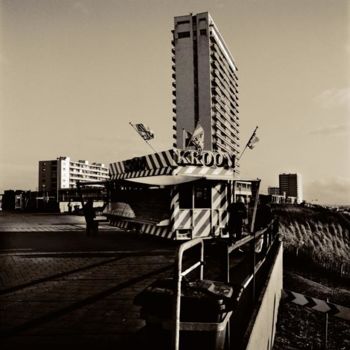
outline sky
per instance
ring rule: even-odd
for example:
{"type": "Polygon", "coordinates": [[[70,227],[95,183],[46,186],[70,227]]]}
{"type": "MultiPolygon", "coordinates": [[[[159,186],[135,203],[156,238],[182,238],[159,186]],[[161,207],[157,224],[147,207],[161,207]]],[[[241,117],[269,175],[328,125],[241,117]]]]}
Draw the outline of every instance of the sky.
{"type": "Polygon", "coordinates": [[[130,126],[128,122],[144,122],[156,132],[152,145],[158,151],[172,148],[171,35],[174,16],[209,11],[225,40],[238,66],[240,107],[240,127],[241,149],[245,145],[255,127],[259,126],[258,132],[259,142],[253,150],[247,150],[241,160],[241,179],[262,179],[263,192],[269,186],[278,186],[278,173],[299,172],[303,178],[304,197],[308,201],[330,204],[350,204],[350,2],[343,0],[146,0],[0,0],[0,193],[7,189],[38,189],[38,160],[55,159],[59,156],[69,156],[74,160],[85,159],[106,164],[152,152],[130,126]]]}

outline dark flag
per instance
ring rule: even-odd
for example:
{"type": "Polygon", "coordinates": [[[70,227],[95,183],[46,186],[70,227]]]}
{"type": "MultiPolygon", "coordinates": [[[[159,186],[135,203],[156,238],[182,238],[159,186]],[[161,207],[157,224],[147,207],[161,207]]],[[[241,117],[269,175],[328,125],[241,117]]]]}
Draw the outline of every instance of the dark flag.
{"type": "Polygon", "coordinates": [[[248,142],[248,143],[247,147],[251,149],[252,149],[256,146],[255,145],[259,140],[260,139],[256,136],[256,132],[254,132],[252,136],[248,142]]]}
{"type": "Polygon", "coordinates": [[[256,146],[255,145],[259,140],[259,139],[256,134],[257,132],[258,126],[257,126],[254,131],[246,145],[243,150],[238,159],[239,161],[242,157],[242,156],[247,148],[252,149],[256,146]]]}
{"type": "Polygon", "coordinates": [[[152,130],[147,126],[141,123],[137,123],[139,124],[135,124],[134,127],[135,129],[142,138],[146,141],[148,141],[154,138],[154,134],[152,130]]]}

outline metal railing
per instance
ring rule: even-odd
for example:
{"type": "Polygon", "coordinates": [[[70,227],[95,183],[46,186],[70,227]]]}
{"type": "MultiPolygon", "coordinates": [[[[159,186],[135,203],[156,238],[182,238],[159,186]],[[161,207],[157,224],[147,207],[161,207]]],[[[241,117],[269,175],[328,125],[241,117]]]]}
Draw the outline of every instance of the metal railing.
{"type": "MultiPolygon", "coordinates": [[[[180,342],[180,330],[194,330],[186,326],[186,322],[181,325],[181,294],[182,282],[185,276],[199,268],[199,279],[203,281],[204,271],[204,242],[203,238],[196,238],[180,245],[177,252],[176,269],[176,281],[175,300],[173,324],[173,338],[172,349],[179,350],[180,342]],[[186,251],[200,244],[200,252],[199,257],[192,261],[190,266],[183,270],[184,255],[186,251]]],[[[252,288],[252,301],[255,302],[255,276],[264,264],[273,244],[277,238],[276,223],[274,219],[268,226],[236,242],[232,245],[227,244],[226,251],[225,274],[226,283],[230,283],[230,254],[234,251],[247,244],[251,243],[253,258],[252,271],[243,281],[240,285],[240,290],[237,295],[236,302],[240,302],[241,296],[245,293],[248,288],[252,288]],[[255,260],[255,250],[257,242],[262,239],[265,241],[265,248],[264,255],[257,263],[255,260]]],[[[230,319],[232,312],[229,312],[224,326],[228,326],[228,331],[230,327],[230,319]]],[[[213,325],[207,324],[208,331],[213,325]]],[[[229,342],[230,337],[228,332],[228,341],[229,342]]]]}
{"type": "Polygon", "coordinates": [[[204,252],[204,241],[202,238],[198,238],[184,243],[179,247],[178,252],[176,264],[177,269],[176,273],[177,281],[177,286],[175,296],[175,318],[174,337],[174,341],[173,346],[174,350],[179,350],[180,336],[180,328],[181,306],[181,291],[182,279],[191,272],[200,267],[200,280],[204,279],[203,278],[204,252]],[[184,252],[192,248],[197,245],[201,246],[200,256],[199,260],[189,267],[186,270],[182,271],[183,258],[184,252]]]}

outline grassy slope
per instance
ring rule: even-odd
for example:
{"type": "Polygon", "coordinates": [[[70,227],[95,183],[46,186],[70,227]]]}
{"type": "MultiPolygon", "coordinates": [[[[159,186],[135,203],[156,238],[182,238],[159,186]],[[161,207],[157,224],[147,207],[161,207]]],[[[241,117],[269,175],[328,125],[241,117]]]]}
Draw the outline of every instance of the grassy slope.
{"type": "Polygon", "coordinates": [[[342,272],[350,277],[350,223],[340,215],[327,209],[319,208],[287,207],[282,207],[275,210],[280,219],[280,230],[284,237],[284,245],[286,256],[291,260],[296,260],[297,263],[313,263],[320,268],[325,269],[333,273],[338,273],[342,272]]]}
{"type": "MultiPolygon", "coordinates": [[[[350,257],[350,232],[349,222],[338,214],[322,208],[278,207],[274,210],[280,219],[280,230],[284,237],[284,246],[285,250],[284,261],[284,288],[324,300],[328,298],[331,302],[350,307],[349,267],[350,257]],[[343,277],[339,277],[342,268],[343,277]]],[[[291,349],[322,349],[325,332],[325,314],[292,304],[281,302],[274,350],[291,349]]],[[[328,349],[350,349],[350,322],[330,316],[328,332],[328,349]]]]}

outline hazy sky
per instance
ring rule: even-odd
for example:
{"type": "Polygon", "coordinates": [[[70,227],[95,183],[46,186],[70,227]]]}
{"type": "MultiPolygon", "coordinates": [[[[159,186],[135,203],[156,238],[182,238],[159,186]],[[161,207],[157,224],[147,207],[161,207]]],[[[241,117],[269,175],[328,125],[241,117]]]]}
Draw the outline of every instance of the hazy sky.
{"type": "Polygon", "coordinates": [[[247,151],[241,160],[241,178],[263,178],[263,189],[270,185],[278,185],[278,174],[282,172],[299,172],[303,175],[305,199],[328,203],[350,203],[350,197],[350,19],[350,2],[343,0],[189,0],[183,1],[155,0],[0,0],[1,21],[0,64],[1,98],[0,123],[0,193],[5,189],[37,189],[38,162],[66,154],[74,160],[83,159],[107,163],[144,154],[150,151],[129,125],[129,121],[147,123],[157,135],[152,145],[158,150],[170,149],[172,144],[171,45],[171,32],[174,16],[209,11],[220,30],[238,65],[240,102],[241,143],[243,147],[255,126],[259,126],[258,134],[260,141],[253,150],[247,151]]]}

